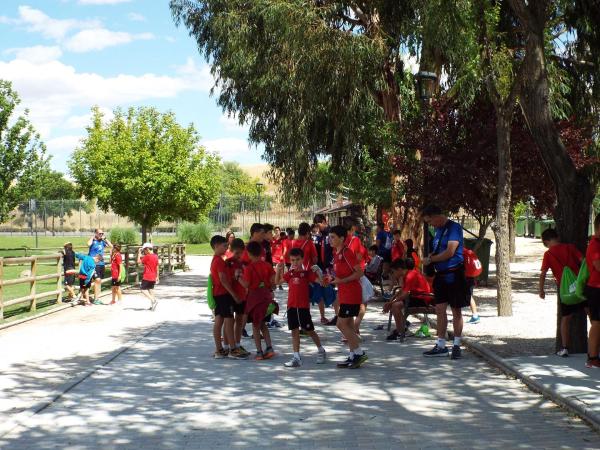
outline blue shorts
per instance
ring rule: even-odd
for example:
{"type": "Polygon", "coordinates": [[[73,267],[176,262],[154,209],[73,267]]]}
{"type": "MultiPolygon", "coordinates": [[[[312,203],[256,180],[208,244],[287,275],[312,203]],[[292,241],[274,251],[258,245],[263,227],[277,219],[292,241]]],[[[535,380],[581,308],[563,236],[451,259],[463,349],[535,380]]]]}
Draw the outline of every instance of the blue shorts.
{"type": "Polygon", "coordinates": [[[310,285],[310,294],[311,304],[315,305],[319,304],[321,300],[324,300],[325,306],[330,307],[335,302],[336,298],[336,292],[333,286],[324,287],[317,283],[315,283],[310,285]]]}

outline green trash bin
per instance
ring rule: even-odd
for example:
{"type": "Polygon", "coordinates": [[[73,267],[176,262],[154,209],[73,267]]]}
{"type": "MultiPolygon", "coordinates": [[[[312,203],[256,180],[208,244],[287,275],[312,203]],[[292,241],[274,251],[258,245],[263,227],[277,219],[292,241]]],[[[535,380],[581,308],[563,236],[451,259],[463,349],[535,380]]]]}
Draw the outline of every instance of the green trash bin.
{"type": "Polygon", "coordinates": [[[518,237],[522,237],[526,235],[526,229],[527,219],[524,217],[520,217],[516,219],[516,234],[518,237]]]}
{"type": "Polygon", "coordinates": [[[535,223],[535,237],[540,239],[542,234],[545,230],[556,227],[555,226],[555,224],[554,220],[552,220],[546,219],[548,220],[537,220],[535,223]]]}
{"type": "MultiPolygon", "coordinates": [[[[489,239],[484,238],[482,243],[475,253],[476,253],[482,265],[482,273],[477,279],[487,285],[488,283],[490,258],[491,248],[493,241],[489,239]]],[[[465,247],[469,249],[474,249],[479,239],[471,238],[465,238],[464,243],[465,247]]]]}

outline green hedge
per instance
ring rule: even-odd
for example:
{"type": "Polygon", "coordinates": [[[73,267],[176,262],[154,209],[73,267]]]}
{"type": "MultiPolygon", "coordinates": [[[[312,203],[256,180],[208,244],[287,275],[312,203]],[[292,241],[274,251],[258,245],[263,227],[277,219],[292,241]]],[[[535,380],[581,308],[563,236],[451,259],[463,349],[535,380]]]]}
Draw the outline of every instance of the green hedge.
{"type": "Polygon", "coordinates": [[[137,229],[133,228],[121,228],[118,227],[110,229],[109,238],[112,243],[127,244],[133,245],[139,243],[140,239],[140,234],[137,229]]]}
{"type": "Polygon", "coordinates": [[[188,244],[200,244],[209,242],[212,236],[212,225],[208,222],[193,223],[187,222],[182,222],[177,229],[177,236],[179,241],[188,244]]]}

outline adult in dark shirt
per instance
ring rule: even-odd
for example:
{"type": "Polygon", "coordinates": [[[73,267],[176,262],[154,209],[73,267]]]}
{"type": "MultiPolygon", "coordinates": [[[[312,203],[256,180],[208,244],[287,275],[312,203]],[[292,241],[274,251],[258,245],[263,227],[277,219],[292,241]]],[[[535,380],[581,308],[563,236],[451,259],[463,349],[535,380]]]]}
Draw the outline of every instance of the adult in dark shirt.
{"type": "Polygon", "coordinates": [[[77,272],[75,269],[75,259],[76,259],[71,241],[64,244],[63,251],[63,274],[64,284],[67,291],[67,296],[69,300],[72,300],[75,296],[74,290],[73,286],[75,281],[75,277],[77,272]]]}

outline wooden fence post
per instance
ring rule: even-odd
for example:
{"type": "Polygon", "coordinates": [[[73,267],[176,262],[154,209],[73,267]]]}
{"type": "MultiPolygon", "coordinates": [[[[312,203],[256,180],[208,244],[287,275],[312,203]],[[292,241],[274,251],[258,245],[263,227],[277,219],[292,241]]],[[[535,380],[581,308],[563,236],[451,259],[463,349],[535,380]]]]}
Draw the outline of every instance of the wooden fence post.
{"type": "Polygon", "coordinates": [[[125,248],[124,259],[124,265],[126,272],[126,277],[125,284],[129,284],[129,260],[130,246],[126,244],[125,248]]]}
{"type": "Polygon", "coordinates": [[[168,269],[169,273],[173,272],[172,255],[172,245],[170,244],[168,244],[168,269]]]}
{"type": "Polygon", "coordinates": [[[4,310],[3,289],[3,285],[4,275],[3,271],[4,265],[4,258],[0,256],[0,320],[4,320],[4,310]]]}
{"type": "Polygon", "coordinates": [[[57,284],[56,288],[57,292],[57,298],[56,303],[57,305],[61,303],[62,299],[63,290],[62,275],[62,263],[61,265],[62,260],[62,256],[58,255],[60,256],[57,256],[57,284]]]}
{"type": "Polygon", "coordinates": [[[35,312],[37,308],[37,300],[35,296],[36,292],[36,287],[37,265],[37,258],[34,256],[31,262],[30,275],[32,280],[30,283],[30,296],[32,297],[30,309],[31,312],[35,312]]]}

